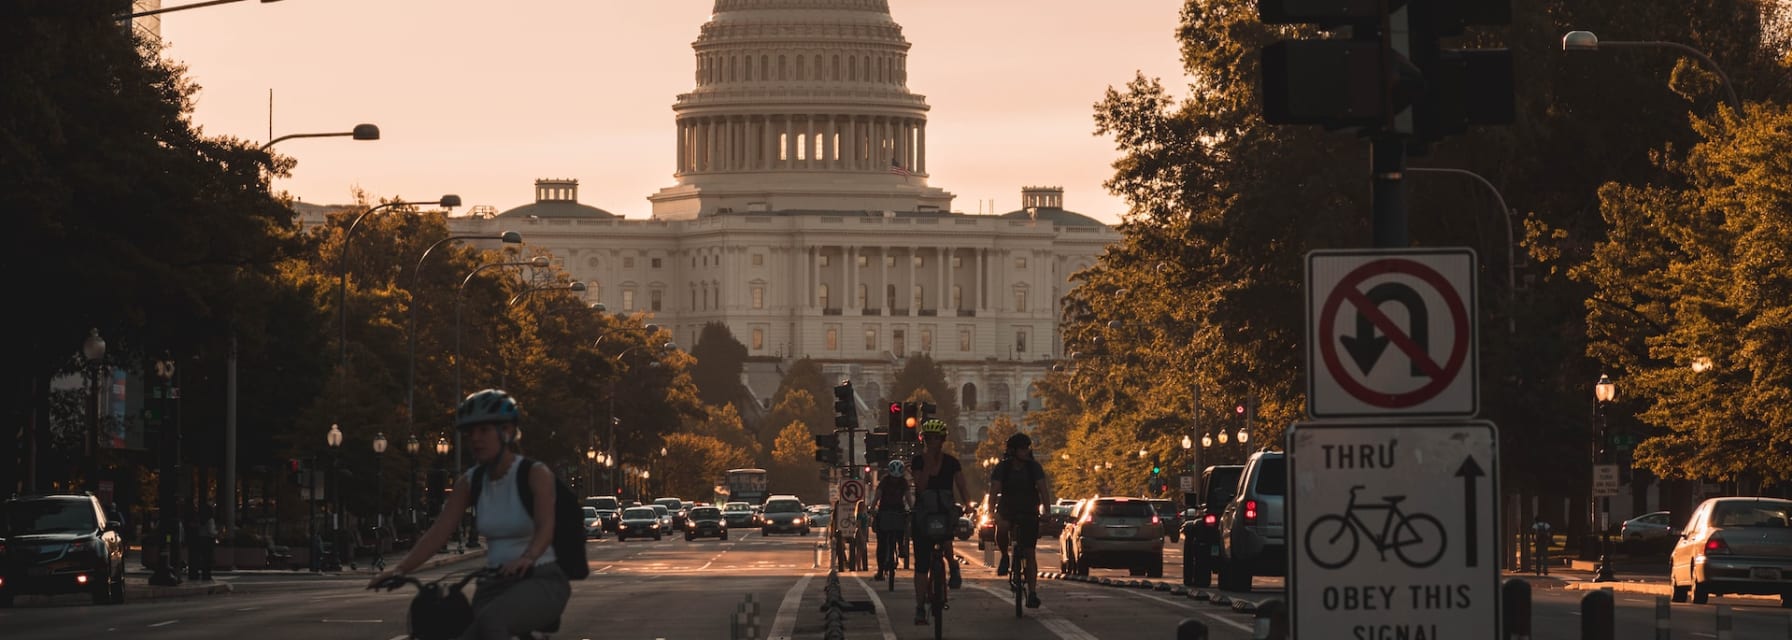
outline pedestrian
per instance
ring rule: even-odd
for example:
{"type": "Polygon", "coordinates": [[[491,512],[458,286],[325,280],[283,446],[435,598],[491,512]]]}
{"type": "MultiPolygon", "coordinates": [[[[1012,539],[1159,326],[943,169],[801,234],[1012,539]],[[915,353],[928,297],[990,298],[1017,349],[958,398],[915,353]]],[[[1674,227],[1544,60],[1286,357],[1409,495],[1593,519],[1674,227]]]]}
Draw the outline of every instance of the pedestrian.
{"type": "Polygon", "coordinates": [[[203,519],[198,528],[198,533],[195,540],[195,550],[192,562],[197,566],[197,579],[209,582],[213,580],[212,573],[215,560],[215,547],[219,533],[215,516],[211,508],[202,515],[203,519]]]}
{"type": "Polygon", "coordinates": [[[1548,561],[1549,548],[1553,540],[1552,527],[1539,513],[1534,519],[1531,529],[1533,541],[1533,559],[1535,563],[1534,570],[1535,575],[1548,575],[1549,559],[1548,561]]]}

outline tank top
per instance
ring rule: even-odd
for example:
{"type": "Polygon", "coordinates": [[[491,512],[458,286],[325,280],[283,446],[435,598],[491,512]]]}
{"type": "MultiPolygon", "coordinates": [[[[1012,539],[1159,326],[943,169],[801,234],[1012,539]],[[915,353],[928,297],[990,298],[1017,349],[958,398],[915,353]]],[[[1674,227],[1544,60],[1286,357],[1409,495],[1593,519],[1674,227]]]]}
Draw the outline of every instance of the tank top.
{"type": "MultiPolygon", "coordinates": [[[[524,507],[518,494],[516,470],[523,456],[515,456],[510,466],[500,478],[488,471],[476,505],[477,525],[478,534],[485,538],[487,546],[486,565],[493,568],[500,567],[521,557],[529,546],[534,534],[534,522],[524,507]]],[[[550,544],[536,560],[535,565],[553,564],[557,558],[550,544]]],[[[474,481],[470,470],[464,475],[468,483],[474,481]]]]}

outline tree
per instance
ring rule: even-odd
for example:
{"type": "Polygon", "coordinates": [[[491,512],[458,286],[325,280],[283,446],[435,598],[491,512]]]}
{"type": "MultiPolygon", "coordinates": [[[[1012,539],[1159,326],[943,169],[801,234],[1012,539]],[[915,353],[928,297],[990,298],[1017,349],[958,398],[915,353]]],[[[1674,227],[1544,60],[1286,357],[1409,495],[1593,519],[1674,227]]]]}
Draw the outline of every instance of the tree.
{"type": "Polygon", "coordinates": [[[665,436],[663,445],[668,452],[654,471],[654,478],[666,496],[682,497],[687,500],[709,500],[714,494],[714,488],[722,484],[727,470],[752,466],[752,459],[747,453],[713,437],[691,433],[675,433],[665,436]]]}
{"type": "Polygon", "coordinates": [[[772,399],[773,410],[760,429],[762,441],[767,442],[768,447],[789,420],[798,419],[810,425],[828,425],[832,423],[832,390],[837,382],[824,378],[821,368],[813,359],[806,357],[796,360],[785,373],[772,399]],[[788,397],[800,391],[806,393],[810,398],[805,409],[796,409],[804,404],[790,402],[788,397]],[[791,407],[795,412],[779,412],[779,407],[791,407]]]}
{"type": "Polygon", "coordinates": [[[740,417],[732,405],[716,406],[704,405],[707,415],[704,419],[693,424],[689,432],[713,438],[733,449],[747,455],[751,463],[741,466],[745,467],[758,466],[769,448],[761,444],[742,426],[740,417]]]}
{"type": "Polygon", "coordinates": [[[956,394],[952,392],[952,384],[947,378],[943,368],[926,353],[907,357],[889,385],[891,398],[895,401],[933,402],[937,409],[936,416],[946,422],[950,429],[948,442],[964,442],[965,430],[958,420],[959,410],[956,401],[956,394]]]}
{"type": "MultiPolygon", "coordinates": [[[[780,394],[781,399],[773,407],[762,422],[762,430],[769,433],[770,439],[774,441],[783,436],[786,429],[792,424],[832,424],[831,408],[824,408],[805,389],[793,389],[788,392],[780,394]]],[[[768,442],[767,450],[775,450],[775,442],[768,442]]]]}
{"type": "Polygon", "coordinates": [[[699,391],[699,397],[704,403],[712,405],[733,404],[739,412],[743,403],[752,402],[757,408],[757,402],[740,381],[747,355],[747,348],[733,336],[726,324],[712,321],[704,325],[697,342],[691,349],[691,354],[697,361],[691,373],[699,391]]]}
{"type": "Polygon", "coordinates": [[[799,420],[786,425],[778,435],[770,464],[767,469],[769,482],[778,492],[815,497],[823,487],[816,471],[820,464],[813,461],[814,443],[812,429],[799,420]]]}
{"type": "Polygon", "coordinates": [[[991,493],[995,489],[989,486],[989,474],[991,470],[980,465],[981,461],[993,459],[999,460],[1005,458],[1007,453],[1006,444],[1008,438],[1019,432],[1018,427],[1011,417],[1005,414],[1000,414],[992,421],[984,438],[979,442],[974,451],[975,460],[960,461],[967,466],[967,476],[973,493],[991,493]],[[976,468],[981,471],[971,471],[976,468]]]}

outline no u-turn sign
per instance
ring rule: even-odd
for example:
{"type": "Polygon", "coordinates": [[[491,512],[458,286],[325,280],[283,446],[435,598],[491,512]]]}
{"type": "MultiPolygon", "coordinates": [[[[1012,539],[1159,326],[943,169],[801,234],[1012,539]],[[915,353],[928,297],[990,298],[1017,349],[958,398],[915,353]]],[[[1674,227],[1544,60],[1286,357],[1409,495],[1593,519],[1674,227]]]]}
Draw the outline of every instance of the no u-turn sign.
{"type": "Polygon", "coordinates": [[[1420,417],[1472,417],[1478,413],[1478,385],[1475,254],[1468,248],[1315,251],[1307,255],[1307,298],[1308,414],[1316,418],[1409,416],[1420,417]]]}

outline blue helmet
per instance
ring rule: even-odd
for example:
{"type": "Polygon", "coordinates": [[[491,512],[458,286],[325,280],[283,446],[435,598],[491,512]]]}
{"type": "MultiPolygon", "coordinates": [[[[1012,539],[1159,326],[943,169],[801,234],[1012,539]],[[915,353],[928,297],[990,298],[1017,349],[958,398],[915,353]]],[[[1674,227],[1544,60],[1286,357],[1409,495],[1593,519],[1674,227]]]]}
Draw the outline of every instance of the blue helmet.
{"type": "Polygon", "coordinates": [[[521,420],[518,404],[512,396],[504,391],[496,389],[486,389],[471,394],[460,403],[456,413],[455,424],[457,428],[466,428],[485,423],[512,423],[521,420]]]}
{"type": "Polygon", "coordinates": [[[899,460],[891,460],[888,465],[888,473],[893,476],[899,476],[903,475],[905,468],[903,461],[898,459],[899,460]]]}

